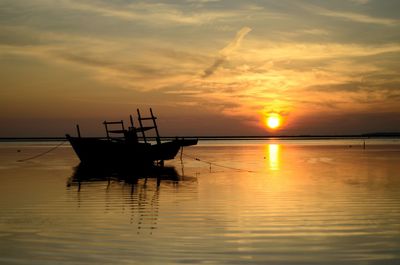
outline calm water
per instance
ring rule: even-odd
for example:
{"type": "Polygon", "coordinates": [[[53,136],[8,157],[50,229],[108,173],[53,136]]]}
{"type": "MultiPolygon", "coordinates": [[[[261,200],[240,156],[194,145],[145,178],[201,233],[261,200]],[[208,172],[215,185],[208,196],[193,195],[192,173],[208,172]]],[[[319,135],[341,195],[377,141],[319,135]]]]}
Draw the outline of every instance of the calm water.
{"type": "Polygon", "coordinates": [[[400,264],[400,140],[369,140],[364,151],[361,140],[301,141],[271,141],[202,142],[197,146],[184,149],[183,167],[178,159],[169,163],[177,172],[170,168],[160,181],[154,178],[133,179],[131,175],[84,171],[75,168],[79,163],[71,148],[66,144],[46,155],[28,162],[15,162],[44,151],[58,143],[0,143],[0,264],[260,264],[400,264]]]}

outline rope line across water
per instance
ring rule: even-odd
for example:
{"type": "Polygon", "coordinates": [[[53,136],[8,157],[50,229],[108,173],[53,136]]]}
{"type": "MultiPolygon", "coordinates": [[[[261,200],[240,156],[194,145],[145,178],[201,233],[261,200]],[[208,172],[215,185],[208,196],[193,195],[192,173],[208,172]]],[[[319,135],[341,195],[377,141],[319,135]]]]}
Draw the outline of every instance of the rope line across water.
{"type": "Polygon", "coordinates": [[[49,149],[44,152],[38,154],[31,157],[30,157],[23,159],[17,160],[17,162],[23,162],[37,158],[42,156],[46,154],[51,152],[59,147],[64,144],[67,140],[65,140],[63,141],[57,145],[49,149]]]}
{"type": "MultiPolygon", "coordinates": [[[[255,171],[248,170],[246,169],[233,167],[222,165],[212,162],[200,159],[196,157],[186,154],[181,154],[184,156],[195,160],[201,162],[209,164],[211,168],[211,165],[218,167],[234,170],[244,172],[254,173],[255,171]]],[[[63,141],[57,145],[49,149],[44,152],[38,154],[24,159],[17,160],[17,162],[23,162],[37,158],[49,153],[53,151],[63,145],[67,140],[65,140],[63,141]]]]}
{"type": "Polygon", "coordinates": [[[222,165],[212,162],[200,159],[196,157],[183,153],[183,156],[193,159],[197,161],[209,164],[210,166],[212,165],[218,167],[234,170],[244,172],[254,173],[255,171],[248,170],[246,169],[233,167],[222,165]]]}

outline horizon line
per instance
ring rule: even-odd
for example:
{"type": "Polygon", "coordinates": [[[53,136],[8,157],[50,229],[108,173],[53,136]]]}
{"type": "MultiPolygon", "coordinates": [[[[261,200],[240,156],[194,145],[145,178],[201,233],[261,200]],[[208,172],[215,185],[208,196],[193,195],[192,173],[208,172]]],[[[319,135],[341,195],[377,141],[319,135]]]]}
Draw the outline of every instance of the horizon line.
{"type": "MultiPolygon", "coordinates": [[[[219,136],[215,135],[191,136],[167,136],[159,137],[162,139],[189,138],[196,138],[199,140],[251,140],[272,139],[276,138],[285,139],[322,139],[359,138],[400,138],[400,132],[380,132],[376,133],[350,134],[313,134],[291,135],[225,135],[219,136]]],[[[39,137],[31,136],[26,136],[22,137],[0,137],[0,141],[4,142],[7,141],[47,141],[66,140],[66,137],[57,137],[37,136],[39,137]]],[[[103,136],[90,136],[88,137],[82,137],[85,138],[107,138],[103,136]]],[[[146,137],[152,139],[157,137],[146,137]]],[[[139,137],[140,140],[143,137],[139,137]]]]}

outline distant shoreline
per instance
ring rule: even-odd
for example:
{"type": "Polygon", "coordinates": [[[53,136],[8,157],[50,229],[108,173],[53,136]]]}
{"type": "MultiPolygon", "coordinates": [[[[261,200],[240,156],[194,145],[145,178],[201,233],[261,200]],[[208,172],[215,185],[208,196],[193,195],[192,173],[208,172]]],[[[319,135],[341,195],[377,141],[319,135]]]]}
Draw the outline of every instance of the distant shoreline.
{"type": "MultiPolygon", "coordinates": [[[[386,139],[384,138],[400,139],[400,133],[366,133],[368,134],[348,135],[289,135],[281,135],[253,136],[196,136],[160,137],[163,140],[168,140],[178,138],[196,138],[199,140],[266,140],[270,139],[293,140],[307,140],[330,139],[386,139]]],[[[66,140],[66,137],[0,137],[0,142],[13,142],[36,141],[59,141],[66,140]]],[[[106,138],[104,137],[89,137],[92,138],[106,138]]],[[[148,137],[148,138],[152,139],[152,137],[148,137]]]]}

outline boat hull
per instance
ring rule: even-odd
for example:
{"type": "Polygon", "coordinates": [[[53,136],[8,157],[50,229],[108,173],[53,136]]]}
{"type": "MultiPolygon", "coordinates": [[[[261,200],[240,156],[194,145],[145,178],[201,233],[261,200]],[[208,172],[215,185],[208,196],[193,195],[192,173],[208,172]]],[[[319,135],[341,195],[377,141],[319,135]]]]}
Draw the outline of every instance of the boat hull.
{"type": "Polygon", "coordinates": [[[132,143],[122,140],[121,141],[98,138],[90,138],[72,137],[67,134],[67,138],[82,163],[87,164],[129,164],[148,166],[156,161],[161,161],[173,159],[180,150],[181,146],[185,146],[185,142],[181,140],[176,140],[159,144],[152,145],[147,143],[132,143]]]}

